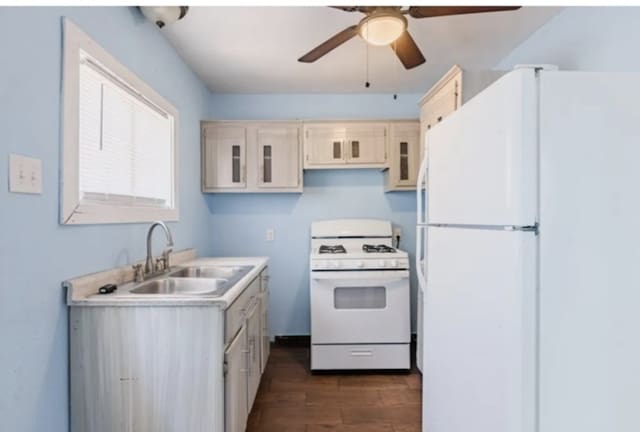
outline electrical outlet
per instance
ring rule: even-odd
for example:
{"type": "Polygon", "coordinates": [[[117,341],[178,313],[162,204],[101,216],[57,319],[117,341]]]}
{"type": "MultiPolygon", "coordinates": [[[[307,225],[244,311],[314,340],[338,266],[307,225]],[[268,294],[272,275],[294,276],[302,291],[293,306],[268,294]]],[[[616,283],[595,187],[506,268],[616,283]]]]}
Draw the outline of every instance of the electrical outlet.
{"type": "Polygon", "coordinates": [[[41,160],[14,154],[9,154],[9,191],[15,193],[42,194],[42,162],[41,160]]]}
{"type": "Polygon", "coordinates": [[[398,237],[402,236],[402,228],[400,227],[394,227],[393,230],[393,236],[397,238],[398,237]]]}
{"type": "Polygon", "coordinates": [[[271,229],[267,229],[266,236],[266,240],[269,241],[273,241],[275,236],[275,232],[273,228],[269,228],[271,229]]]}

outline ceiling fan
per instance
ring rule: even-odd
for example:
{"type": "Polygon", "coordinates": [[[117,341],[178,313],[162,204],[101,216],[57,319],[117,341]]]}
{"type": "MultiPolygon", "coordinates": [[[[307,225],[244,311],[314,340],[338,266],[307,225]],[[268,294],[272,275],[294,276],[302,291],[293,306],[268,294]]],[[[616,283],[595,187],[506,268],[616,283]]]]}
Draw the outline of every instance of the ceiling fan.
{"type": "Polygon", "coordinates": [[[299,62],[312,63],[358,34],[370,44],[379,46],[390,45],[406,69],[411,69],[425,62],[424,56],[407,30],[408,22],[405,15],[415,18],[425,18],[454,15],[504,11],[516,10],[521,6],[412,6],[405,8],[398,6],[331,6],[347,12],[360,12],[366,15],[358,24],[349,27],[330,38],[298,59],[299,62]]]}

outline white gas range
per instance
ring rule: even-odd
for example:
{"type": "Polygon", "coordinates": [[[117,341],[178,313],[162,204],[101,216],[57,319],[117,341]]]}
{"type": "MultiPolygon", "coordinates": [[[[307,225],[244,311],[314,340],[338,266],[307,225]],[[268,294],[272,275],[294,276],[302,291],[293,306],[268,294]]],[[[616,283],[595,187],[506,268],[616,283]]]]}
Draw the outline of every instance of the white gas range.
{"type": "Polygon", "coordinates": [[[311,370],[353,369],[410,369],[410,305],[409,260],[407,253],[393,248],[392,226],[389,221],[370,219],[339,219],[312,223],[311,230],[310,282],[311,314],[311,370]]]}

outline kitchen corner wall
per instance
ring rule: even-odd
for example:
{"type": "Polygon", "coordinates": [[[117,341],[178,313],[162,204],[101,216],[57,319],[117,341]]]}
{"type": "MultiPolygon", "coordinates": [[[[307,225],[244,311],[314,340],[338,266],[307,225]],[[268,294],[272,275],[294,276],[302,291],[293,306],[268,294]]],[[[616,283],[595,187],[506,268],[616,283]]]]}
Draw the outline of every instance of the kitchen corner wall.
{"type": "MultiPolygon", "coordinates": [[[[76,226],[59,226],[59,163],[61,143],[60,112],[62,17],[67,16],[129,68],[175,105],[180,113],[180,223],[170,223],[177,249],[195,246],[201,254],[210,253],[209,214],[204,197],[200,191],[199,121],[207,116],[209,92],[155,27],[145,20],[135,7],[75,8],[0,7],[0,363],[0,431],[25,432],[65,432],[69,431],[68,412],[68,320],[61,280],[129,263],[144,256],[147,224],[76,226]],[[7,186],[8,153],[17,153],[43,160],[43,195],[9,194],[7,186]]],[[[163,240],[159,234],[155,239],[157,253],[163,240]]]]}
{"type": "Polygon", "coordinates": [[[534,33],[500,62],[496,65],[495,69],[510,69],[518,63],[545,63],[558,65],[561,70],[574,70],[608,72],[640,72],[640,58],[637,54],[640,37],[640,7],[567,7],[534,33]]]}
{"type": "MultiPolygon", "coordinates": [[[[308,170],[304,172],[304,190],[302,194],[212,194],[207,197],[210,212],[212,249],[215,255],[256,255],[269,257],[271,278],[270,329],[272,335],[308,335],[310,326],[309,281],[310,223],[315,220],[338,218],[378,218],[391,220],[394,225],[402,228],[401,248],[409,252],[412,266],[412,322],[415,322],[415,302],[417,285],[413,266],[416,212],[415,192],[384,192],[384,176],[380,170],[351,169],[347,170],[308,170]],[[275,229],[275,241],[266,241],[266,230],[275,229]]],[[[289,94],[256,95],[238,94],[212,94],[208,119],[246,120],[309,119],[383,119],[418,118],[419,110],[417,104],[422,94],[400,94],[395,101],[391,94],[289,94]]]]}

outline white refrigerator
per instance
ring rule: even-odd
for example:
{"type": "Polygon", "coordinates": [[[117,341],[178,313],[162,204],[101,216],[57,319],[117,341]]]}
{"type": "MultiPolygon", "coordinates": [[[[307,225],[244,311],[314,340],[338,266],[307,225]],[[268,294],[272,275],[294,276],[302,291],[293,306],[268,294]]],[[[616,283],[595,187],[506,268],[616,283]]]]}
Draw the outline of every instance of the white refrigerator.
{"type": "Polygon", "coordinates": [[[428,147],[420,178],[426,178],[426,193],[418,186],[418,274],[423,301],[422,335],[423,423],[424,432],[640,432],[640,107],[640,75],[556,71],[532,68],[519,68],[505,75],[428,133],[428,147]]]}

